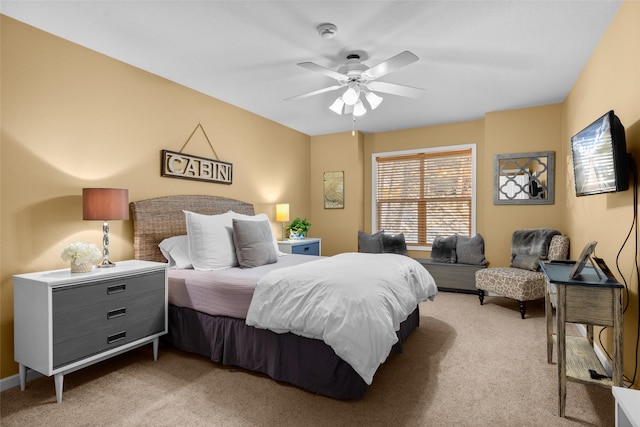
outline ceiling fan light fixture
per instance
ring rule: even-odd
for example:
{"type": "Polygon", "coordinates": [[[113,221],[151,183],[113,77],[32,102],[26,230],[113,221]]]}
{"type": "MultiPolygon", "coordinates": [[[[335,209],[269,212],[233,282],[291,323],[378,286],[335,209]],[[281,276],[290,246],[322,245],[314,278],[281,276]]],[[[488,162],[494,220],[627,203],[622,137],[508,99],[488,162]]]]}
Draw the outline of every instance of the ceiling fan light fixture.
{"type": "Polygon", "coordinates": [[[350,86],[344,93],[342,96],[342,99],[346,105],[355,105],[357,101],[358,103],[360,92],[359,94],[359,89],[356,87],[350,86]]]}
{"type": "Polygon", "coordinates": [[[368,92],[366,95],[366,99],[368,102],[372,110],[374,110],[380,105],[383,100],[383,98],[372,92],[368,92]]]}
{"type": "Polygon", "coordinates": [[[367,113],[367,112],[366,108],[361,100],[357,100],[359,101],[354,105],[353,114],[354,116],[358,117],[362,116],[367,113]]]}
{"type": "Polygon", "coordinates": [[[331,104],[332,105],[328,108],[337,114],[342,114],[342,110],[345,104],[341,97],[339,97],[331,104]]]}

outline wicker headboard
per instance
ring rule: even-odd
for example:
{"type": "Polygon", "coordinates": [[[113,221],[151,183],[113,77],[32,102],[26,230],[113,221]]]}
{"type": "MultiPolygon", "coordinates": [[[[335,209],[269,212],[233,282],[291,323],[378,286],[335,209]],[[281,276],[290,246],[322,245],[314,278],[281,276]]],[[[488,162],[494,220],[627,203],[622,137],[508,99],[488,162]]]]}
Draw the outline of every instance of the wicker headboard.
{"type": "Polygon", "coordinates": [[[210,215],[224,213],[230,210],[247,215],[255,215],[254,206],[248,203],[233,199],[215,196],[199,195],[175,195],[131,202],[130,207],[132,215],[134,232],[134,255],[136,259],[163,262],[167,261],[159,250],[158,244],[166,238],[174,236],[187,234],[184,210],[210,215]]]}

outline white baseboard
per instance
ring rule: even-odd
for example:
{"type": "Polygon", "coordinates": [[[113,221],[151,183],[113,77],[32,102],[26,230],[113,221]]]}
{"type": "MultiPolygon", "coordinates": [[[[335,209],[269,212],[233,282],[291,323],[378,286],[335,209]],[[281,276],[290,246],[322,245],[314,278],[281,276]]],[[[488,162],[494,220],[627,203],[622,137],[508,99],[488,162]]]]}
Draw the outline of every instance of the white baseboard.
{"type": "MultiPolygon", "coordinates": [[[[12,388],[20,386],[19,373],[14,375],[0,380],[0,392],[3,391],[8,390],[12,388]]],[[[44,376],[38,372],[28,369],[27,372],[27,376],[26,380],[27,382],[32,380],[44,376]]]]}
{"type": "MultiPolygon", "coordinates": [[[[613,369],[607,357],[598,345],[594,345],[595,352],[598,358],[606,371],[608,376],[612,377],[613,373],[613,369]]],[[[581,324],[577,324],[575,325],[582,336],[586,337],[587,334],[585,325],[581,324]]]]}

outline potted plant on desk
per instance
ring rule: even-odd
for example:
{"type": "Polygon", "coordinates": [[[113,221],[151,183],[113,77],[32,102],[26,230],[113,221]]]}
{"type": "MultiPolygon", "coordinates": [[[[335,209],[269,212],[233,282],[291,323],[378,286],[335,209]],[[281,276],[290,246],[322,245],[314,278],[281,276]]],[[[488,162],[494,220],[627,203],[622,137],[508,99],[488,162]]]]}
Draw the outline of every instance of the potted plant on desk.
{"type": "Polygon", "coordinates": [[[300,240],[305,238],[311,225],[305,217],[304,219],[297,217],[286,227],[289,232],[289,240],[300,240]]]}

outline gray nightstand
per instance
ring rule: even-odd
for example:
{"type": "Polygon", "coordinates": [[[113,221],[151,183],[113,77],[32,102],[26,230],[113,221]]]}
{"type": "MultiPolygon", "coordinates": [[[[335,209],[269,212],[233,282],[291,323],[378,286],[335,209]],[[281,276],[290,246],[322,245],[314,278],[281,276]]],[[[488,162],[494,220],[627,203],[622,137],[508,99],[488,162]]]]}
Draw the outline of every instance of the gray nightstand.
{"type": "Polygon", "coordinates": [[[147,261],[119,261],[114,268],[95,268],[90,273],[71,273],[69,269],[14,275],[14,356],[19,365],[20,386],[23,391],[26,385],[26,372],[29,368],[48,376],[54,375],[57,402],[61,402],[62,398],[64,375],[137,347],[152,343],[154,359],[157,359],[159,338],[168,332],[167,309],[167,264],[147,261]]]}
{"type": "Polygon", "coordinates": [[[279,250],[285,253],[296,254],[321,256],[321,238],[306,238],[301,240],[292,240],[278,241],[279,250]]]}

